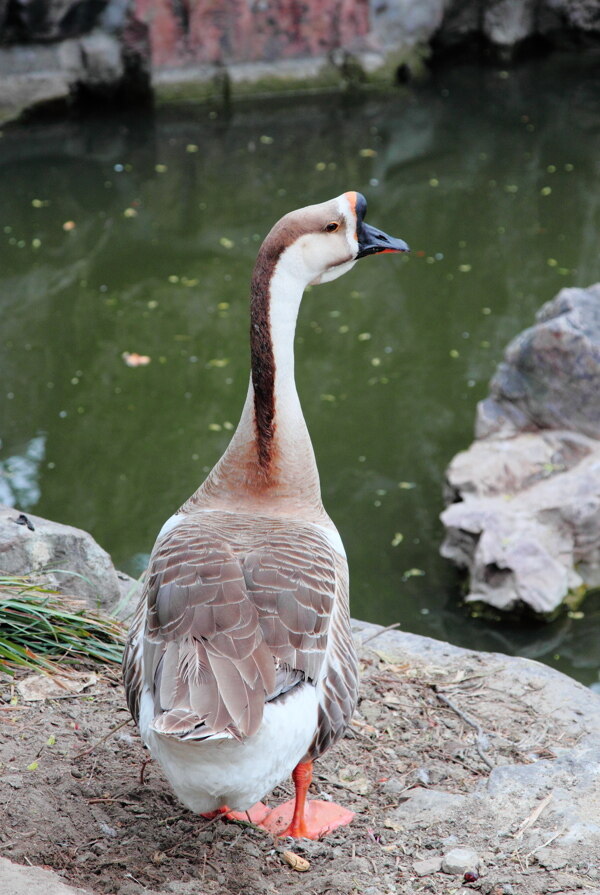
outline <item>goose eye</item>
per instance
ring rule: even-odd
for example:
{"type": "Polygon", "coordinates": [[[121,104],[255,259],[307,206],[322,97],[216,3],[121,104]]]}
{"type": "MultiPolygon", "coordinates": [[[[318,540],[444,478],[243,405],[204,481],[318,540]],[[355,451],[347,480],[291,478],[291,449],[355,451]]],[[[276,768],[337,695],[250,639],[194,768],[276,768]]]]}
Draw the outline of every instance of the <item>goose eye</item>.
{"type": "Polygon", "coordinates": [[[339,226],[339,222],[335,221],[331,221],[331,222],[327,224],[325,228],[324,228],[326,232],[334,232],[338,230],[340,225],[339,226]]]}

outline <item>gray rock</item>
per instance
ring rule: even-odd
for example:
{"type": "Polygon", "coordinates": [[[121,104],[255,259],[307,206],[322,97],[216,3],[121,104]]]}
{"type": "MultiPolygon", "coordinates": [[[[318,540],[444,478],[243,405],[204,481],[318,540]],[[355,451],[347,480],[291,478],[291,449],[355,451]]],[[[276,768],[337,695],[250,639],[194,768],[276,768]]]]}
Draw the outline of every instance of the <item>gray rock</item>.
{"type": "Polygon", "coordinates": [[[436,820],[453,815],[457,812],[464,809],[466,797],[462,795],[432,789],[416,788],[407,793],[408,799],[391,813],[392,820],[400,824],[406,823],[409,828],[415,825],[426,825],[436,820]]]}
{"type": "Polygon", "coordinates": [[[477,853],[474,849],[466,847],[459,847],[451,850],[442,857],[441,868],[444,873],[456,875],[463,875],[468,871],[473,871],[477,870],[480,864],[480,859],[477,853]]]}
{"type": "Polygon", "coordinates": [[[600,282],[585,289],[565,288],[551,301],[545,304],[536,315],[537,323],[516,337],[507,347],[504,362],[499,365],[490,385],[490,396],[478,406],[476,434],[478,438],[544,429],[566,429],[596,438],[600,438],[600,282]]]}
{"type": "Polygon", "coordinates": [[[413,862],[413,871],[420,877],[429,875],[440,871],[442,867],[442,859],[439,857],[436,857],[418,861],[413,862]]]}
{"type": "Polygon", "coordinates": [[[538,323],[511,342],[491,384],[491,396],[478,406],[477,441],[454,458],[447,469],[446,509],[441,516],[447,533],[440,552],[469,572],[470,586],[467,602],[485,602],[496,608],[511,611],[524,606],[542,615],[552,614],[576,589],[600,585],[600,283],[587,289],[565,289],[537,313],[538,323]]]}
{"type": "Polygon", "coordinates": [[[522,0],[518,3],[513,0],[496,0],[487,4],[483,16],[483,32],[493,45],[511,47],[535,33],[535,16],[538,5],[537,0],[522,0]]]}
{"type": "Polygon", "coordinates": [[[89,891],[67,885],[56,873],[36,867],[27,867],[16,864],[0,856],[0,891],[6,895],[90,895],[89,891]]]}
{"type": "Polygon", "coordinates": [[[64,593],[85,598],[91,607],[109,611],[121,602],[121,588],[119,579],[110,557],[94,540],[90,534],[74,527],[52,522],[31,514],[22,514],[16,509],[0,505],[0,568],[9,575],[26,575],[32,573],[40,573],[44,581],[64,593]]]}

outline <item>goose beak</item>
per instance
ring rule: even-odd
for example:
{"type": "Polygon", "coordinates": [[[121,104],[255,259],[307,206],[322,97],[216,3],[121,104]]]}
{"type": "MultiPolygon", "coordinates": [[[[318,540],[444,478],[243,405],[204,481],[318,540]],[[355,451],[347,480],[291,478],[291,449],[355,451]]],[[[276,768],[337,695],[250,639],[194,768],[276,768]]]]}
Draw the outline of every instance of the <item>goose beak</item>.
{"type": "Polygon", "coordinates": [[[380,230],[362,221],[358,234],[358,239],[359,249],[356,258],[359,259],[368,255],[379,253],[387,253],[410,252],[408,245],[403,240],[392,237],[380,230]]]}

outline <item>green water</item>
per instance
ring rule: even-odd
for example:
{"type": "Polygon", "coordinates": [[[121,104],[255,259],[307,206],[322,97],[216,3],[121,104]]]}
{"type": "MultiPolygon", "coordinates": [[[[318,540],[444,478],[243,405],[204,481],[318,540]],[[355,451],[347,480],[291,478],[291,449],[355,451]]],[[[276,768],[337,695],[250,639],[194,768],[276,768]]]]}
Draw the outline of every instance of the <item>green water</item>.
{"type": "Polygon", "coordinates": [[[241,410],[248,380],[248,283],[258,244],[275,220],[288,210],[356,188],[368,197],[370,222],[407,241],[414,251],[409,259],[388,255],[364,259],[344,278],[306,294],[298,327],[297,380],[321,473],[324,501],[342,535],[350,559],[354,615],[476,648],[497,649],[544,659],[588,683],[597,682],[600,663],[600,602],[589,600],[582,620],[565,618],[548,627],[470,621],[460,605],[460,578],[438,555],[443,472],[454,453],[471,442],[475,410],[507,342],[533,320],[536,309],[564,286],[589,284],[600,279],[598,236],[600,225],[600,69],[598,54],[539,61],[508,72],[466,66],[436,74],[428,84],[362,100],[322,97],[242,105],[230,116],[200,108],[159,109],[154,116],[63,123],[45,122],[7,129],[0,140],[0,501],[87,529],[111,553],[117,566],[135,575],[142,570],[161,522],[193,491],[224,449],[241,410]],[[152,358],[148,366],[126,367],[121,354],[134,351],[152,358]]]}

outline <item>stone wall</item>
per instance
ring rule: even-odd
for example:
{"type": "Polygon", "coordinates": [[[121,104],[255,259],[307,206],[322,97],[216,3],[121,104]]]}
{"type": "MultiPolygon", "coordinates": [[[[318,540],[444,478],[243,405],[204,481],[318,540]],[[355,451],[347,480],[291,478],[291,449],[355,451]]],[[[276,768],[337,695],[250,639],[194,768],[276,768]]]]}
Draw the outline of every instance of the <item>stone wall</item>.
{"type": "Polygon", "coordinates": [[[340,87],[348,83],[350,56],[356,81],[374,75],[393,85],[399,71],[411,73],[424,54],[482,46],[506,57],[535,38],[549,45],[600,43],[600,0],[361,0],[43,0],[0,0],[0,121],[18,117],[22,111],[43,103],[121,97],[133,103],[150,94],[150,83],[201,85],[227,72],[228,82],[254,84],[268,77],[271,87],[312,83],[340,87]]]}

